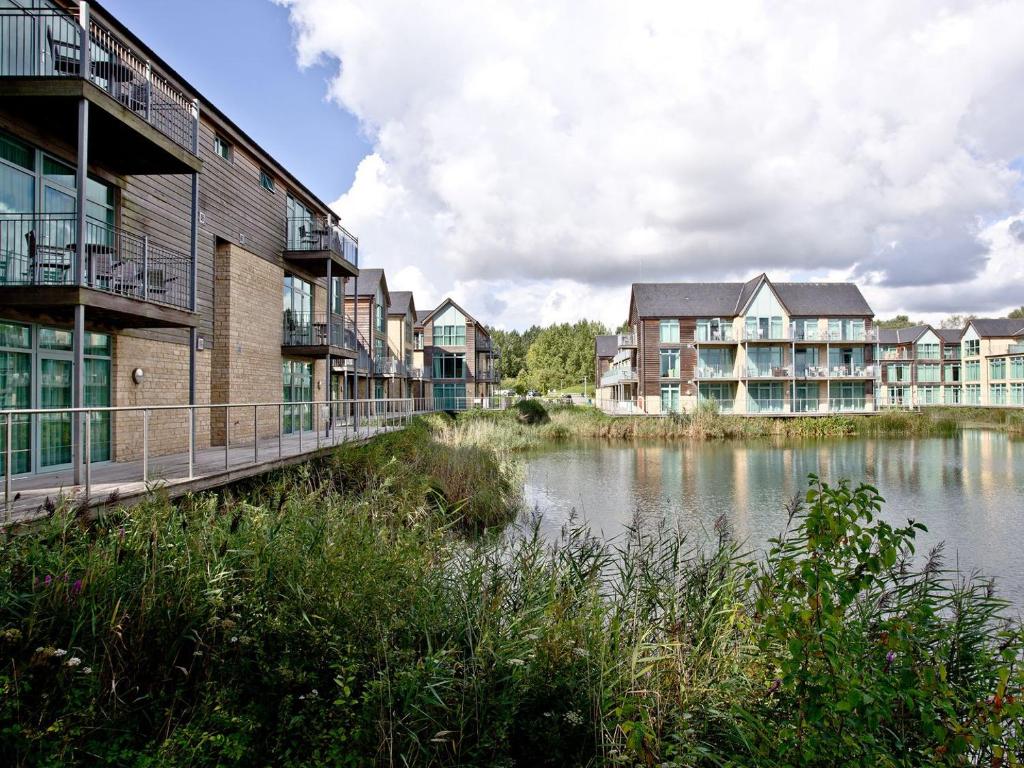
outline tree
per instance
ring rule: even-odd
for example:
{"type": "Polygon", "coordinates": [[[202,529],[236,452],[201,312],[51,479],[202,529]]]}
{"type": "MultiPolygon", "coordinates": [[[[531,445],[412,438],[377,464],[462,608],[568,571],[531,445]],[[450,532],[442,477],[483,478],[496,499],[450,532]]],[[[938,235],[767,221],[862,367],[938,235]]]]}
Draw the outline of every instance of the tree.
{"type": "Polygon", "coordinates": [[[554,325],[541,331],[528,349],[526,360],[526,381],[530,387],[542,392],[565,387],[580,383],[585,379],[591,382],[593,375],[595,336],[608,333],[607,328],[601,323],[583,320],[576,323],[554,325]]]}
{"type": "Polygon", "coordinates": [[[1010,319],[1024,319],[1024,305],[1021,306],[1013,310],[1006,316],[1010,319]]]}
{"type": "Polygon", "coordinates": [[[917,323],[912,322],[907,315],[898,315],[887,320],[882,320],[877,322],[877,327],[885,329],[900,329],[910,327],[917,323]]]}
{"type": "Polygon", "coordinates": [[[976,318],[976,316],[972,314],[968,315],[960,314],[952,314],[941,322],[941,327],[947,329],[956,329],[965,327],[970,321],[976,318]]]}

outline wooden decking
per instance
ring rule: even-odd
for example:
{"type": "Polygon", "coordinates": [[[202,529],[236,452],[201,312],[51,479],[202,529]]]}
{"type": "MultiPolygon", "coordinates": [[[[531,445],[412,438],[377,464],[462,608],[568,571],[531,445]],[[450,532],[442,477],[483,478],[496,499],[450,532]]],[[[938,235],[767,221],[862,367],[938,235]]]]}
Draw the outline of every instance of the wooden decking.
{"type": "Polygon", "coordinates": [[[301,462],[325,453],[341,444],[364,442],[376,435],[403,428],[399,426],[369,425],[356,429],[337,426],[329,437],[311,430],[261,439],[256,452],[252,440],[233,443],[226,452],[223,445],[196,450],[192,476],[189,476],[187,452],[150,458],[148,469],[149,482],[143,482],[143,461],[111,462],[92,465],[89,498],[85,499],[85,487],[73,485],[72,470],[13,478],[9,504],[2,511],[1,519],[5,524],[31,521],[46,514],[48,505],[70,502],[90,509],[103,506],[116,497],[118,505],[137,502],[153,489],[162,488],[173,498],[187,493],[211,489],[242,479],[301,462]]]}

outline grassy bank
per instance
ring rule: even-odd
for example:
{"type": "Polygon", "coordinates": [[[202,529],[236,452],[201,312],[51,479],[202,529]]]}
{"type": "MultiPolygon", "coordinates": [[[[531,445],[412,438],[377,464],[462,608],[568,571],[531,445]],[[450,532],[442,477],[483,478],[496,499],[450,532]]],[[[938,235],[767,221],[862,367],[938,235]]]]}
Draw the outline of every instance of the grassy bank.
{"type": "Polygon", "coordinates": [[[624,440],[798,438],[849,436],[853,435],[891,437],[940,437],[957,435],[963,428],[986,428],[1024,435],[1024,415],[1014,412],[977,408],[937,409],[920,412],[892,411],[870,416],[834,415],[819,417],[765,418],[724,415],[711,408],[702,408],[698,412],[661,418],[608,416],[596,408],[546,406],[546,418],[535,424],[524,423],[514,410],[502,412],[471,411],[460,415],[456,422],[438,420],[434,425],[446,444],[490,446],[502,451],[514,451],[540,447],[554,440],[573,438],[603,438],[624,440]]]}
{"type": "Polygon", "coordinates": [[[578,529],[551,545],[527,525],[522,534],[477,533],[510,518],[515,488],[494,451],[458,441],[452,424],[439,418],[410,430],[226,493],[170,504],[160,498],[89,524],[59,512],[34,534],[7,539],[0,549],[0,756],[8,765],[248,766],[252,765],[555,766],[997,765],[1021,753],[1021,635],[985,587],[948,579],[935,552],[916,568],[907,560],[918,527],[893,528],[875,518],[881,502],[872,489],[813,485],[766,559],[758,562],[736,550],[723,526],[718,541],[700,548],[673,528],[635,529],[618,541],[602,544],[578,529]]]}

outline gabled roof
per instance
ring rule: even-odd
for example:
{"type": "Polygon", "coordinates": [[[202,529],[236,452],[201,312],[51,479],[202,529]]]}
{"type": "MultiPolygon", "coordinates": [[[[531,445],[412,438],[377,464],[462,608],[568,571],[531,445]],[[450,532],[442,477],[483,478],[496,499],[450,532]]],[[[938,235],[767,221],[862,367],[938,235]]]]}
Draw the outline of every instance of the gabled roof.
{"type": "Polygon", "coordinates": [[[422,326],[425,319],[431,314],[431,310],[417,310],[415,314],[416,326],[422,326]]]}
{"type": "Polygon", "coordinates": [[[963,335],[965,328],[938,328],[933,330],[943,342],[948,344],[959,343],[963,335]]]}
{"type": "Polygon", "coordinates": [[[916,325],[900,329],[882,328],[878,328],[878,342],[885,344],[908,344],[917,342],[931,327],[927,325],[916,325]]]}
{"type": "Polygon", "coordinates": [[[484,326],[474,317],[452,299],[446,297],[437,307],[425,315],[418,323],[424,325],[436,315],[449,306],[453,306],[482,331],[489,339],[489,334],[484,326]]]}
{"type": "Polygon", "coordinates": [[[770,285],[790,315],[794,317],[837,317],[841,316],[870,317],[874,314],[856,285],[851,283],[773,283],[763,274],[745,283],[633,283],[631,301],[640,317],[735,317],[742,313],[762,284],[770,285]]]}
{"type": "Polygon", "coordinates": [[[412,291],[392,291],[390,294],[390,304],[388,310],[389,315],[404,315],[415,312],[413,297],[412,291]]]}
{"type": "Polygon", "coordinates": [[[614,357],[618,349],[618,341],[616,335],[598,335],[595,339],[595,351],[597,357],[614,357]]]}
{"type": "Polygon", "coordinates": [[[1015,337],[1024,334],[1024,320],[1020,319],[996,318],[977,318],[970,320],[967,327],[973,327],[976,333],[982,338],[1001,337],[1015,337]]]}
{"type": "Polygon", "coordinates": [[[378,287],[382,287],[384,294],[384,301],[385,305],[390,305],[390,295],[387,288],[384,270],[377,268],[361,268],[358,278],[345,281],[345,297],[355,297],[356,283],[358,283],[359,297],[371,297],[376,294],[378,287]]]}

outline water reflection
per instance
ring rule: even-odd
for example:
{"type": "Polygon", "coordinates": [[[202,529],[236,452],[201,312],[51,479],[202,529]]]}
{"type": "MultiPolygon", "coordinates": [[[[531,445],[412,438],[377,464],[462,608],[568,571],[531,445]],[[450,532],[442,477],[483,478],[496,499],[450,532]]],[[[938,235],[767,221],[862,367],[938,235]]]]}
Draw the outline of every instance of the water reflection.
{"type": "Polygon", "coordinates": [[[806,490],[806,476],[812,472],[831,482],[843,477],[876,485],[887,501],[885,516],[899,523],[909,517],[927,524],[929,531],[921,540],[921,549],[945,539],[950,562],[957,558],[963,569],[978,569],[997,577],[1000,593],[1024,606],[1024,572],[1018,561],[1024,538],[1024,442],[996,432],[970,430],[957,437],[902,440],[876,439],[846,439],[830,441],[654,444],[586,443],[563,446],[531,456],[527,463],[526,501],[544,515],[545,526],[553,535],[573,511],[606,536],[616,536],[635,513],[674,520],[700,540],[710,535],[716,519],[724,514],[739,539],[758,549],[785,524],[785,504],[806,490]]]}

